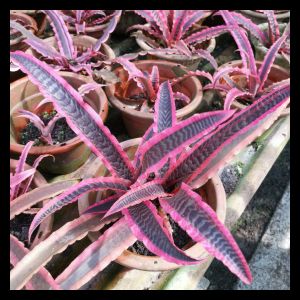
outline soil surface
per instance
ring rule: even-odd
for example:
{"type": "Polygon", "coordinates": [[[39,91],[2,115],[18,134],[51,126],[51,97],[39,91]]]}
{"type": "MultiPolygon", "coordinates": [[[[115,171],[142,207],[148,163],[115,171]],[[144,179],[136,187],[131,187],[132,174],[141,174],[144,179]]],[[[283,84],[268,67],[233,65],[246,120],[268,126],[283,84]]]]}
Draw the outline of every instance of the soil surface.
{"type": "MultiPolygon", "coordinates": [[[[53,142],[53,144],[57,144],[65,142],[75,137],[76,134],[68,125],[65,118],[61,118],[56,122],[52,131],[51,135],[53,142]]],[[[20,144],[26,145],[30,141],[35,141],[34,146],[38,146],[47,145],[45,141],[41,139],[41,131],[35,126],[33,122],[29,122],[25,128],[21,131],[20,136],[20,144]]],[[[48,113],[47,112],[43,113],[39,116],[46,126],[52,118],[56,115],[56,111],[54,110],[48,113]]]]}
{"type": "MultiPolygon", "coordinates": [[[[10,233],[13,235],[27,247],[29,246],[28,241],[28,233],[30,225],[35,215],[33,214],[22,214],[15,216],[10,222],[10,233]]],[[[33,234],[31,240],[32,242],[37,232],[37,229],[33,234]]]]}

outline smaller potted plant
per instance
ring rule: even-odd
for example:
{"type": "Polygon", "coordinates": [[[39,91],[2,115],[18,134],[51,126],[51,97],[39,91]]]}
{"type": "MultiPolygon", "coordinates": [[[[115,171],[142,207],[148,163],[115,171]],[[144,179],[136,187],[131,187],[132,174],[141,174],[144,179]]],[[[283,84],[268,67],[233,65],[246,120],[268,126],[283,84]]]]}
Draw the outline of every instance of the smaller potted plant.
{"type": "Polygon", "coordinates": [[[215,61],[211,54],[214,49],[216,44],[215,37],[228,31],[230,27],[224,25],[208,28],[202,27],[196,24],[207,16],[207,12],[202,10],[156,10],[152,11],[148,10],[135,10],[136,13],[146,19],[148,23],[144,25],[134,25],[127,30],[139,30],[132,34],[141,48],[145,51],[148,51],[152,58],[157,58],[186,66],[190,70],[196,70],[201,60],[204,59],[210,62],[215,61]]]}
{"type": "Polygon", "coordinates": [[[121,65],[113,71],[120,80],[117,84],[105,87],[108,98],[113,107],[120,111],[128,133],[130,137],[138,137],[142,136],[153,122],[154,113],[154,106],[157,95],[159,84],[167,80],[171,80],[176,102],[176,116],[179,121],[193,114],[198,110],[202,100],[202,87],[200,82],[194,75],[204,76],[210,80],[212,79],[209,73],[201,71],[189,71],[183,66],[168,61],[150,60],[145,60],[130,62],[128,58],[119,57],[112,61],[121,65]],[[177,69],[180,69],[184,75],[178,77],[177,69]]]}
{"type": "Polygon", "coordinates": [[[63,15],[62,16],[66,23],[68,27],[70,33],[76,33],[76,35],[82,34],[90,36],[95,38],[99,38],[102,36],[103,32],[109,25],[110,20],[116,16],[117,16],[117,24],[120,17],[119,11],[90,10],[62,10],[63,15]]]}
{"type": "MultiPolygon", "coordinates": [[[[227,11],[220,11],[227,25],[232,25],[236,27],[231,33],[237,44],[242,58],[242,60],[229,62],[219,67],[213,76],[213,83],[205,86],[205,89],[215,89],[220,91],[224,102],[224,109],[228,109],[232,106],[235,108],[242,109],[254,102],[257,98],[286,83],[289,79],[289,73],[281,67],[274,64],[276,54],[289,36],[289,25],[285,30],[281,37],[273,44],[265,55],[263,61],[255,61],[254,54],[249,41],[245,33],[238,25],[238,21],[243,20],[235,13],[227,11]]],[[[288,108],[284,113],[288,113],[288,108]]]]}
{"type": "MultiPolygon", "coordinates": [[[[33,142],[28,142],[25,146],[18,160],[10,159],[10,202],[11,206],[17,203],[19,206],[23,206],[22,204],[25,200],[21,196],[34,189],[47,184],[46,180],[41,173],[36,170],[41,161],[50,155],[46,154],[37,157],[32,166],[26,164],[27,157],[30,149],[33,145],[33,142]]],[[[46,204],[47,200],[37,206],[30,207],[30,203],[26,205],[26,209],[22,211],[18,211],[18,215],[12,215],[10,227],[12,234],[16,236],[19,240],[32,248],[48,236],[51,232],[53,221],[53,217],[49,218],[43,225],[42,223],[30,244],[27,237],[29,226],[35,215],[41,208],[41,204],[46,204]]]]}

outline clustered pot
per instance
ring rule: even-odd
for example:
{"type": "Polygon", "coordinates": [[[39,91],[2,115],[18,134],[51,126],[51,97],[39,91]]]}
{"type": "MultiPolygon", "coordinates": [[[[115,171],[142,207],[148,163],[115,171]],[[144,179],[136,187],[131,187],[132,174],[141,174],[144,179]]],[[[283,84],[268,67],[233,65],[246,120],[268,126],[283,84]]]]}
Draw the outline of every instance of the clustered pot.
{"type": "MultiPolygon", "coordinates": [[[[252,10],[240,10],[241,13],[246,17],[251,19],[254,23],[259,24],[267,22],[267,18],[266,15],[260,12],[252,10]]],[[[276,20],[279,22],[285,22],[289,20],[290,16],[290,11],[288,10],[283,10],[281,11],[275,11],[276,20]]]]}
{"type": "MultiPolygon", "coordinates": [[[[57,174],[66,174],[75,170],[86,161],[91,151],[81,140],[77,135],[76,137],[58,145],[42,146],[33,146],[29,152],[29,159],[32,160],[42,154],[50,154],[55,157],[55,161],[50,157],[46,157],[40,164],[40,169],[48,173],[57,174]]],[[[19,144],[19,136],[20,132],[27,124],[27,120],[21,117],[16,118],[17,110],[22,109],[33,111],[43,98],[37,86],[31,83],[27,76],[16,81],[10,85],[10,147],[11,155],[19,157],[25,145],[19,144]]],[[[108,100],[103,90],[100,87],[91,91],[82,98],[96,111],[104,122],[106,120],[108,112],[108,100]]],[[[71,86],[77,89],[83,84],[92,82],[89,77],[69,72],[58,72],[71,86]]],[[[45,111],[49,111],[53,108],[52,104],[46,104],[40,107],[40,112],[45,111]]]]}
{"type": "MultiPolygon", "coordinates": [[[[252,35],[250,35],[250,38],[253,45],[255,49],[255,56],[256,60],[261,61],[263,61],[264,58],[269,49],[264,45],[256,38],[252,35]]],[[[289,71],[290,69],[290,63],[279,53],[277,53],[275,59],[274,64],[278,65],[284,68],[289,71]]],[[[268,23],[264,23],[257,26],[268,35],[268,31],[269,27],[268,23]]],[[[279,23],[279,29],[281,33],[283,32],[287,24],[285,24],[281,23],[280,25],[279,23]]]]}
{"type": "MultiPolygon", "coordinates": [[[[153,122],[154,114],[149,112],[142,112],[134,109],[132,105],[126,104],[123,99],[118,98],[116,95],[120,85],[118,82],[116,85],[112,85],[105,87],[106,94],[113,107],[120,111],[129,136],[133,138],[142,136],[153,122]]],[[[173,91],[183,93],[191,99],[190,103],[176,111],[176,116],[179,121],[192,115],[198,111],[203,95],[201,82],[195,77],[190,77],[173,86],[173,91]]],[[[139,69],[150,73],[154,64],[158,67],[160,76],[161,82],[177,77],[172,68],[178,66],[178,64],[166,61],[154,60],[143,60],[134,62],[139,69]]],[[[116,75],[121,78],[128,78],[127,72],[121,67],[114,69],[116,75]]],[[[138,88],[133,80],[128,86],[128,95],[132,94],[138,88]]],[[[183,66],[182,68],[187,71],[183,66]]]]}
{"type": "MultiPolygon", "coordinates": [[[[267,87],[272,84],[290,78],[289,72],[285,69],[275,64],[272,65],[272,66],[266,82],[265,87],[267,87]]],[[[230,76],[230,78],[236,82],[239,86],[244,87],[247,81],[245,77],[245,75],[237,75],[233,72],[230,76]]],[[[227,68],[228,66],[235,67],[242,67],[243,65],[242,61],[240,60],[235,60],[237,61],[232,61],[225,64],[219,67],[219,70],[223,68],[227,68]]],[[[240,110],[245,108],[246,106],[236,100],[232,103],[232,107],[240,110]]],[[[258,71],[261,66],[263,62],[257,61],[256,60],[256,64],[258,71]]],[[[282,114],[284,115],[288,113],[290,108],[286,108],[283,112],[282,114]]],[[[222,78],[220,83],[226,83],[224,82],[226,81],[222,82],[222,78]]],[[[223,95],[222,91],[220,94],[223,95]]]]}
{"type": "MultiPolygon", "coordinates": [[[[180,267],[180,265],[168,262],[157,256],[146,256],[137,254],[125,249],[125,251],[115,260],[120,264],[129,268],[151,271],[163,271],[175,269],[180,267]]],[[[204,186],[197,190],[208,204],[213,208],[221,222],[224,223],[226,214],[226,194],[222,183],[219,177],[215,176],[207,182],[204,186]]],[[[102,194],[98,192],[94,192],[84,195],[78,202],[79,214],[82,214],[84,210],[97,201],[101,200],[102,194]]],[[[205,258],[208,254],[201,245],[191,241],[185,248],[186,254],[195,257],[205,258]]],[[[126,151],[130,159],[133,159],[136,150],[142,138],[137,138],[122,142],[121,144],[122,148],[126,151]]],[[[109,175],[107,170],[102,164],[95,172],[94,177],[109,175]]],[[[92,232],[88,234],[88,236],[92,242],[98,239],[99,233],[92,232]]]]}
{"type": "MultiPolygon", "coordinates": [[[[38,244],[39,242],[43,240],[49,236],[52,230],[53,221],[54,219],[54,215],[52,215],[43,222],[42,222],[38,228],[37,233],[31,244],[31,248],[38,244]]],[[[31,185],[31,189],[38,188],[46,184],[47,184],[47,182],[43,175],[38,171],[36,171],[33,178],[31,185]]],[[[14,174],[18,161],[13,159],[10,159],[10,172],[14,174]]],[[[46,200],[41,203],[37,206],[41,207],[46,204],[49,200],[46,200]]],[[[25,170],[27,170],[31,168],[32,167],[27,164],[25,164],[25,170]]]]}
{"type": "MultiPolygon", "coordinates": [[[[199,64],[203,59],[196,55],[195,55],[190,58],[184,55],[168,54],[162,55],[164,54],[148,54],[147,57],[149,59],[158,59],[171,62],[178,64],[180,64],[186,66],[189,70],[193,71],[197,70],[199,64]]],[[[151,46],[143,40],[142,39],[137,37],[136,40],[137,44],[145,51],[153,50],[152,46],[151,46]]],[[[215,48],[216,44],[216,40],[213,38],[208,41],[206,46],[204,49],[211,53],[215,48]]]]}

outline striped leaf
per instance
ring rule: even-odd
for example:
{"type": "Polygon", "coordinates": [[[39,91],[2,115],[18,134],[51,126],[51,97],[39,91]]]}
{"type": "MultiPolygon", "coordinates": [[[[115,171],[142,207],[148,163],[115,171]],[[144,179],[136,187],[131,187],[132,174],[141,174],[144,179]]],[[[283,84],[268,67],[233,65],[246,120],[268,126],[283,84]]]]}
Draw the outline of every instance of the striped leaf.
{"type": "Polygon", "coordinates": [[[123,213],[128,224],[133,233],[137,238],[138,240],[142,241],[147,248],[148,249],[155,254],[163,258],[167,261],[175,263],[181,265],[189,265],[202,262],[192,258],[188,256],[181,250],[176,247],[169,232],[167,230],[163,225],[163,219],[159,215],[154,205],[149,201],[147,201],[126,209],[121,213],[123,213]]]}
{"type": "Polygon", "coordinates": [[[105,215],[105,217],[106,217],[122,210],[131,206],[134,206],[142,202],[149,200],[153,200],[159,197],[166,196],[169,194],[165,192],[160,179],[158,179],[133,188],[126,193],[122,196],[113,204],[109,210],[105,215]]]}
{"type": "Polygon", "coordinates": [[[159,169],[166,163],[169,158],[173,157],[182,152],[183,148],[193,142],[203,137],[215,129],[223,122],[233,115],[234,111],[219,111],[197,114],[191,117],[186,120],[182,121],[158,134],[157,134],[143,145],[140,150],[140,154],[142,165],[142,174],[138,180],[146,179],[149,173],[159,169]]]}
{"type": "Polygon", "coordinates": [[[175,196],[165,199],[160,199],[160,203],[165,211],[165,212],[170,214],[173,219],[190,235],[193,240],[199,243],[211,254],[221,261],[228,267],[230,271],[237,275],[245,284],[250,284],[252,280],[250,269],[242,253],[230,232],[219,220],[216,214],[212,208],[202,200],[201,196],[195,192],[187,185],[182,183],[181,187],[175,196]]]}
{"type": "Polygon", "coordinates": [[[222,125],[215,131],[195,144],[189,152],[183,154],[177,162],[177,165],[166,174],[167,185],[171,185],[179,181],[183,181],[190,184],[194,187],[200,187],[210,178],[237,152],[251,142],[273,123],[279,115],[282,107],[284,107],[288,104],[290,95],[290,85],[286,84],[273,90],[267,94],[258,99],[252,104],[238,113],[229,121],[222,125]]]}
{"type": "Polygon", "coordinates": [[[129,182],[124,180],[115,178],[107,177],[102,177],[100,178],[92,178],[84,180],[79,183],[74,185],[70,188],[54,199],[50,201],[37,213],[30,226],[29,231],[29,241],[33,232],[42,221],[47,217],[64,206],[74,202],[83,195],[92,191],[108,190],[127,191],[129,182]]]}
{"type": "Polygon", "coordinates": [[[63,289],[70,290],[78,289],[101,271],[112,261],[122,254],[122,252],[132,245],[136,240],[135,236],[131,232],[126,221],[122,218],[114,224],[96,241],[89,246],[74,260],[71,263],[56,279],[56,280],[63,289]]]}
{"type": "Polygon", "coordinates": [[[69,126],[92,150],[96,154],[100,157],[109,170],[114,174],[126,179],[132,179],[133,173],[133,167],[126,154],[122,149],[117,140],[110,132],[108,128],[103,123],[99,115],[87,104],[83,100],[79,93],[71,86],[49,66],[35,58],[20,51],[11,53],[11,58],[29,77],[32,82],[38,86],[44,97],[50,98],[53,102],[58,113],[66,118],[69,126]]]}

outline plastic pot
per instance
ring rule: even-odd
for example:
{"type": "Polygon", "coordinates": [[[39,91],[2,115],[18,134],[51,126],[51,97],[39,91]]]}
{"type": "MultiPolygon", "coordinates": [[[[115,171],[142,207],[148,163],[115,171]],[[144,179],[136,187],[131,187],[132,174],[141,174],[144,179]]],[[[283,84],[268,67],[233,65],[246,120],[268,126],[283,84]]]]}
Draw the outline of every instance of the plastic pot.
{"type": "MultiPolygon", "coordinates": [[[[126,249],[116,260],[116,262],[129,268],[151,271],[162,271],[176,269],[182,266],[168,262],[157,256],[145,256],[134,253],[126,249]]],[[[207,182],[204,186],[197,190],[209,205],[214,209],[222,223],[224,223],[226,214],[226,196],[224,188],[221,181],[217,175],[207,182]]],[[[101,199],[101,193],[93,192],[81,198],[78,202],[79,215],[88,207],[101,199]]],[[[125,149],[130,159],[133,159],[136,150],[142,138],[136,138],[121,143],[122,148],[125,149]]],[[[189,255],[193,257],[198,257],[205,258],[208,254],[200,244],[194,243],[192,242],[185,251],[189,255]]],[[[102,164],[95,172],[94,177],[104,176],[108,174],[107,170],[102,164]]],[[[96,232],[87,234],[91,241],[97,240],[100,234],[96,232]]]]}
{"type": "MultiPolygon", "coordinates": [[[[116,93],[120,87],[119,82],[118,84],[105,87],[106,94],[113,107],[120,111],[129,136],[133,138],[142,136],[148,128],[153,122],[153,118],[154,114],[149,112],[142,112],[135,109],[132,105],[125,103],[124,99],[120,99],[116,93]]],[[[191,99],[191,103],[176,111],[176,115],[178,120],[186,118],[196,113],[202,100],[202,86],[199,80],[195,77],[189,77],[180,82],[180,83],[173,86],[173,91],[183,93],[191,99]]],[[[152,60],[144,60],[140,61],[134,62],[139,69],[143,71],[147,71],[150,73],[153,65],[157,65],[162,82],[166,80],[175,78],[176,76],[172,68],[178,66],[178,64],[166,61],[152,60]]],[[[121,67],[114,70],[115,74],[124,80],[128,77],[127,72],[121,67]]],[[[128,86],[126,94],[130,95],[138,88],[133,80],[128,86]]]]}
{"type": "MultiPolygon", "coordinates": [[[[29,159],[33,160],[41,154],[52,154],[55,158],[55,163],[51,157],[45,158],[40,165],[40,169],[46,172],[54,174],[66,174],[75,170],[86,161],[91,151],[81,140],[78,136],[62,144],[46,146],[33,146],[29,152],[29,159]]],[[[23,149],[24,145],[19,144],[19,133],[26,125],[28,121],[23,118],[15,118],[16,114],[19,109],[24,109],[32,111],[36,108],[40,101],[44,98],[36,85],[32,84],[28,77],[25,77],[16,81],[10,85],[10,113],[11,117],[10,130],[10,150],[12,156],[19,156],[23,149]]],[[[108,100],[103,90],[100,87],[87,94],[83,97],[99,115],[104,122],[106,120],[108,112],[108,100]]],[[[92,81],[89,77],[68,72],[58,72],[72,86],[77,89],[82,85],[92,81]]],[[[49,103],[42,106],[38,112],[48,111],[52,110],[53,106],[49,103]]]]}

